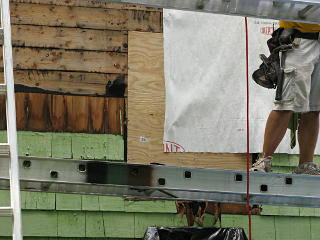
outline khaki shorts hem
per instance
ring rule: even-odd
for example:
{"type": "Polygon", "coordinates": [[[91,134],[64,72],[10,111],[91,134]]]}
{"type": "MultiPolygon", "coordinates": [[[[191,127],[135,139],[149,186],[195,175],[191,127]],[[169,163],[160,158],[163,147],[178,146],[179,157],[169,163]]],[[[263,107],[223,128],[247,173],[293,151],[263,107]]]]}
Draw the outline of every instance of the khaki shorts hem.
{"type": "MultiPolygon", "coordinates": [[[[275,106],[273,110],[282,111],[292,111],[298,113],[308,112],[312,110],[310,110],[309,106],[304,106],[300,107],[300,106],[298,107],[291,104],[275,104],[275,106]]],[[[311,111],[316,111],[317,110],[313,110],[311,111]]],[[[319,108],[320,110],[320,105],[319,108]]]]}

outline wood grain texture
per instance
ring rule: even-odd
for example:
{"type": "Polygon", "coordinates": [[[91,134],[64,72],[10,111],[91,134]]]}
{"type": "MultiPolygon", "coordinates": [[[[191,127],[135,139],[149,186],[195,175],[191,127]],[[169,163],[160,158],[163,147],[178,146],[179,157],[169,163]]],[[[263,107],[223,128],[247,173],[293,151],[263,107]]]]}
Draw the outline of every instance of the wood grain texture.
{"type": "Polygon", "coordinates": [[[246,154],[223,154],[201,153],[163,153],[163,129],[165,109],[165,95],[163,65],[163,35],[158,33],[129,32],[128,42],[130,47],[128,54],[128,63],[129,67],[128,78],[128,162],[133,163],[142,163],[147,164],[153,162],[162,163],[168,165],[197,167],[226,169],[246,169],[246,154]],[[147,141],[140,141],[140,137],[144,137],[147,141]]]}
{"type": "Polygon", "coordinates": [[[12,45],[22,47],[35,47],[48,48],[73,49],[103,51],[122,52],[127,52],[127,31],[98,30],[74,28],[40,26],[24,25],[12,25],[12,45]]]}
{"type": "MultiPolygon", "coordinates": [[[[15,69],[34,70],[57,70],[66,71],[64,70],[73,71],[92,72],[105,73],[127,73],[127,54],[125,53],[106,52],[86,51],[77,51],[57,49],[50,49],[28,48],[15,47],[13,50],[13,63],[15,69]]],[[[2,67],[2,57],[0,58],[0,64],[2,67]]]]}
{"type": "Polygon", "coordinates": [[[111,113],[108,118],[105,118],[105,120],[104,124],[107,129],[110,129],[110,132],[107,133],[116,134],[123,134],[124,120],[124,100],[123,98],[121,102],[116,98],[105,98],[105,103],[104,107],[106,112],[110,112],[111,113]]]}
{"type": "MultiPolygon", "coordinates": [[[[67,105],[68,126],[67,129],[68,132],[72,132],[73,129],[77,129],[80,132],[85,132],[89,127],[88,122],[89,124],[89,116],[90,118],[89,111],[88,98],[87,96],[83,96],[77,97],[71,96],[72,102],[72,104],[67,105]]],[[[103,111],[103,109],[99,109],[97,108],[94,110],[99,111],[103,111]]]]}
{"type": "Polygon", "coordinates": [[[162,13],[154,11],[125,10],[119,9],[85,8],[87,7],[74,7],[53,5],[18,3],[11,3],[11,20],[12,24],[37,25],[47,26],[72,27],[93,29],[114,30],[136,30],[141,31],[162,32],[162,13]]]}
{"type": "Polygon", "coordinates": [[[86,228],[85,223],[86,225],[85,218],[85,212],[77,212],[77,214],[72,213],[74,212],[68,211],[61,211],[57,212],[58,217],[57,219],[58,231],[58,235],[56,236],[73,237],[85,237],[85,232],[86,228]]]}
{"type": "MultiPolygon", "coordinates": [[[[105,106],[105,102],[106,102],[104,98],[88,98],[88,115],[91,116],[88,120],[89,120],[88,125],[89,131],[94,132],[104,132],[105,128],[104,121],[105,123],[105,113],[106,111],[105,106]]],[[[122,131],[117,128],[122,126],[120,124],[115,124],[116,126],[114,130],[114,131],[118,133],[122,131]]],[[[115,111],[114,114],[117,114],[117,111],[115,111]]],[[[119,119],[118,123],[121,121],[119,119]]]]}
{"type": "MultiPolygon", "coordinates": [[[[26,126],[24,126],[24,130],[37,131],[40,129],[51,129],[50,112],[51,100],[51,96],[47,94],[25,94],[26,98],[23,100],[25,104],[25,108],[27,109],[27,117],[26,126]]],[[[20,131],[19,127],[18,128],[20,131]]]]}
{"type": "MultiPolygon", "coordinates": [[[[50,94],[28,93],[16,93],[17,119],[17,130],[48,132],[52,131],[55,132],[92,133],[109,133],[119,135],[123,133],[123,118],[124,98],[108,98],[100,97],[78,96],[56,95],[50,94]]],[[[6,122],[4,102],[4,98],[0,98],[0,130],[6,129],[6,122]]]]}
{"type": "MultiPolygon", "coordinates": [[[[67,96],[55,95],[53,95],[52,98],[52,103],[50,115],[52,130],[55,131],[59,131],[59,129],[61,129],[60,131],[62,131],[68,128],[68,121],[67,108],[68,104],[67,103],[68,99],[67,96]]],[[[16,94],[17,97],[20,94],[16,94]]],[[[19,117],[19,113],[18,111],[18,115],[19,117]]]]}
{"type": "MultiPolygon", "coordinates": [[[[100,96],[107,96],[122,97],[126,96],[127,79],[127,75],[123,74],[112,74],[96,73],[74,72],[57,71],[25,70],[15,70],[14,72],[15,84],[23,85],[27,87],[38,88],[47,91],[57,92],[69,94],[89,95],[100,96]],[[123,91],[116,91],[119,90],[111,86],[118,86],[119,81],[121,86],[118,87],[123,91]],[[107,86],[110,86],[107,90],[107,86]]],[[[0,70],[0,82],[3,81],[4,75],[0,70]]]]}
{"type": "Polygon", "coordinates": [[[135,10],[154,11],[158,11],[162,12],[162,8],[156,8],[148,7],[140,5],[126,4],[111,2],[96,1],[88,0],[12,0],[9,2],[21,3],[25,3],[44,4],[48,4],[66,6],[88,7],[95,8],[105,8],[135,10]]]}

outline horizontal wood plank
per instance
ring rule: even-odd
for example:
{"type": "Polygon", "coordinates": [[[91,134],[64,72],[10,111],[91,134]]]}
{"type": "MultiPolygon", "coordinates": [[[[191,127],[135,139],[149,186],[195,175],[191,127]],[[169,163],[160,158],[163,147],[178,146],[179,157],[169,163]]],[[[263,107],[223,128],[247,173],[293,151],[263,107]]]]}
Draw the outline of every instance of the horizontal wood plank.
{"type": "Polygon", "coordinates": [[[119,52],[127,52],[127,31],[98,30],[74,28],[54,27],[41,26],[23,25],[12,25],[12,45],[20,47],[32,47],[51,48],[72,49],[119,52]]]}
{"type": "MultiPolygon", "coordinates": [[[[79,51],[56,49],[42,49],[15,47],[13,49],[13,64],[15,69],[36,70],[47,70],[76,71],[87,72],[110,73],[127,73],[127,54],[125,53],[106,52],[86,51],[79,51]]],[[[1,55],[0,64],[2,67],[2,57],[1,55]]]]}
{"type": "MultiPolygon", "coordinates": [[[[119,135],[123,133],[124,98],[107,98],[99,97],[77,96],[55,95],[49,94],[27,93],[16,93],[17,129],[20,130],[46,132],[64,132],[87,133],[109,133],[119,135]]],[[[5,100],[3,96],[0,96],[0,130],[6,129],[5,100]]]]}
{"type": "Polygon", "coordinates": [[[11,3],[11,22],[14,24],[37,25],[48,26],[73,27],[94,29],[115,30],[133,30],[157,32],[162,32],[162,12],[156,12],[133,10],[111,9],[76,7],[49,5],[38,4],[18,3],[11,3]]]}
{"type": "MultiPolygon", "coordinates": [[[[69,94],[88,95],[99,96],[122,97],[126,97],[127,79],[127,75],[123,74],[113,74],[91,73],[76,72],[54,71],[23,70],[14,71],[15,84],[17,84],[33,88],[39,88],[39,90],[50,91],[60,93],[69,94]]],[[[0,82],[3,82],[4,77],[3,72],[0,72],[0,82]]],[[[18,87],[16,90],[21,91],[18,87]]]]}
{"type": "Polygon", "coordinates": [[[45,4],[50,4],[54,5],[71,6],[84,7],[99,8],[103,8],[122,9],[135,10],[156,11],[162,11],[162,9],[160,8],[156,8],[148,7],[141,5],[125,4],[121,3],[109,2],[98,1],[86,0],[11,0],[11,2],[20,3],[24,3],[45,4]]]}

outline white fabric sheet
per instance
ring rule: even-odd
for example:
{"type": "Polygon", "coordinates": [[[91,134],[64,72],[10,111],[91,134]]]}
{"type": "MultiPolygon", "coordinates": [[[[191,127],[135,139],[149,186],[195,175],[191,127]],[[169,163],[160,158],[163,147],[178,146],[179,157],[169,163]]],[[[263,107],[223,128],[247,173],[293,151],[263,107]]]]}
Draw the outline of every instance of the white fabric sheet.
{"type": "MultiPolygon", "coordinates": [[[[247,151],[246,135],[246,52],[245,21],[243,17],[239,17],[173,10],[164,10],[164,38],[166,101],[166,106],[164,138],[164,152],[182,151],[191,152],[219,152],[239,153],[247,151]]],[[[250,108],[250,152],[262,152],[263,138],[266,120],[273,107],[274,95],[275,91],[263,88],[254,83],[251,77],[252,72],[262,63],[257,56],[261,53],[269,55],[266,42],[270,37],[274,23],[277,29],[278,21],[248,18],[249,40],[249,76],[250,108]]],[[[298,153],[298,145],[291,151],[289,141],[290,134],[289,130],[276,152],[289,153],[298,153]]],[[[315,152],[320,153],[319,143],[315,152]]]]}

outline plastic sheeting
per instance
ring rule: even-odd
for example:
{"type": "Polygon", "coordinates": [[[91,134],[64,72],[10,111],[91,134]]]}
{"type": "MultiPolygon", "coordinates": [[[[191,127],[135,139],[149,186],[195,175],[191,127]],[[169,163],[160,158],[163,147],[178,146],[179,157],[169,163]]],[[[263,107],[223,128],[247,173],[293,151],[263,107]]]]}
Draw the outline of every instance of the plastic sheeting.
{"type": "MultiPolygon", "coordinates": [[[[228,16],[205,13],[191,12],[165,9],[164,14],[164,37],[166,105],[164,140],[164,152],[224,152],[239,153],[247,151],[246,140],[246,62],[245,25],[243,17],[228,16]]],[[[265,125],[268,116],[273,107],[275,91],[260,87],[250,78],[250,152],[261,152],[262,148],[265,125]]],[[[269,55],[266,42],[271,36],[274,24],[277,28],[278,21],[248,18],[249,40],[249,75],[262,63],[257,55],[262,53],[269,55]]],[[[289,130],[276,152],[289,153],[298,153],[298,146],[290,150],[290,134],[289,130]]],[[[316,153],[320,153],[319,144],[316,149],[316,153]]]]}
{"type": "Polygon", "coordinates": [[[247,240],[244,230],[241,228],[210,228],[188,227],[149,227],[145,233],[144,240],[247,240]]]}

